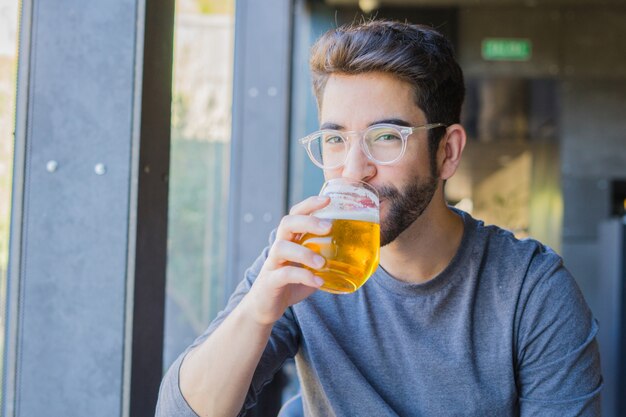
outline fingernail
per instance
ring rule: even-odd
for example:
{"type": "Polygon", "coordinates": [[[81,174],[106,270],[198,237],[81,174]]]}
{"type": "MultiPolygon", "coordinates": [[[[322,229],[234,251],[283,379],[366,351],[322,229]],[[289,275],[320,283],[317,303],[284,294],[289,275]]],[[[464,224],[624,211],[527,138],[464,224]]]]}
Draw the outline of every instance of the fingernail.
{"type": "Polygon", "coordinates": [[[318,277],[314,277],[314,281],[318,286],[322,286],[324,284],[324,280],[323,279],[318,277]]]}
{"type": "Polygon", "coordinates": [[[327,200],[329,198],[326,196],[317,196],[316,199],[316,201],[321,202],[323,202],[327,200]]]}
{"type": "Polygon", "coordinates": [[[319,222],[319,226],[324,229],[327,229],[331,227],[332,223],[330,221],[326,220],[320,220],[319,222]]]}
{"type": "Polygon", "coordinates": [[[325,264],[325,259],[322,257],[318,255],[314,257],[314,263],[317,268],[320,268],[324,266],[325,264]]]}

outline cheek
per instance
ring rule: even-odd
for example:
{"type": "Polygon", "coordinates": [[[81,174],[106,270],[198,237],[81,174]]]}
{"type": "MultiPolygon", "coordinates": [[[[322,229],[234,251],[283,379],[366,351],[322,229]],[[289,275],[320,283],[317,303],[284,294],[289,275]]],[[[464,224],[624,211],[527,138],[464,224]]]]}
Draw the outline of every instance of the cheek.
{"type": "Polygon", "coordinates": [[[429,170],[430,168],[430,155],[428,141],[427,137],[423,137],[415,141],[407,143],[407,148],[403,158],[401,162],[411,164],[415,169],[420,170],[422,169],[417,167],[423,167],[429,170]]]}
{"type": "Polygon", "coordinates": [[[392,185],[398,190],[402,190],[405,184],[409,183],[416,174],[415,170],[416,166],[414,161],[403,160],[391,166],[383,166],[379,167],[377,175],[377,183],[392,185]]]}
{"type": "Polygon", "coordinates": [[[379,215],[381,220],[386,219],[386,218],[388,214],[390,202],[385,200],[384,201],[380,203],[379,212],[380,212],[379,215]]]}
{"type": "Polygon", "coordinates": [[[426,148],[425,148],[420,150],[419,156],[415,153],[406,153],[404,157],[397,166],[397,171],[396,176],[404,185],[415,181],[416,178],[426,178],[431,176],[431,169],[430,158],[426,148]]]}
{"type": "Polygon", "coordinates": [[[323,173],[325,182],[326,181],[337,178],[340,178],[341,176],[341,169],[336,169],[334,170],[324,170],[323,173]]]}

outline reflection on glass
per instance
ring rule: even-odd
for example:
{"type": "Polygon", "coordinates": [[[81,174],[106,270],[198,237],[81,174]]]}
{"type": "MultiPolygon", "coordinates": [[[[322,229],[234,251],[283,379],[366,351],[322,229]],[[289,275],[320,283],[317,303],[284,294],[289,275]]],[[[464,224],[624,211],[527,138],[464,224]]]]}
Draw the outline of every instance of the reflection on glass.
{"type": "Polygon", "coordinates": [[[558,142],[558,125],[559,103],[555,80],[512,78],[467,79],[467,95],[461,121],[468,131],[468,142],[458,173],[447,183],[446,192],[449,202],[490,224],[497,224],[512,231],[518,237],[535,237],[558,251],[560,247],[562,204],[559,179],[558,142]]]}
{"type": "MultiPolygon", "coordinates": [[[[4,350],[6,290],[9,243],[9,233],[11,201],[12,171],[14,136],[16,79],[17,61],[17,41],[18,11],[19,3],[14,0],[0,0],[0,357],[3,357],[4,350]]],[[[2,373],[2,362],[0,362],[0,373],[2,373]]],[[[3,399],[0,395],[0,407],[3,399]]],[[[4,391],[0,385],[0,392],[4,391]]]]}
{"type": "Polygon", "coordinates": [[[168,367],[175,357],[201,333],[224,305],[225,255],[230,137],[234,11],[234,1],[189,0],[177,2],[176,9],[172,117],[172,138],[169,201],[168,254],[164,351],[164,369],[168,367]]]}

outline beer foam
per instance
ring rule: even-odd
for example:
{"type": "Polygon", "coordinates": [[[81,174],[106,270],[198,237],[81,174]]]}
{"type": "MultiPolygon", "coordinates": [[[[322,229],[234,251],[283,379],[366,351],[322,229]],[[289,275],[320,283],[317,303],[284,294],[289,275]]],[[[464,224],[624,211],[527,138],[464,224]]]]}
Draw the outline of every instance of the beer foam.
{"type": "Polygon", "coordinates": [[[362,200],[366,199],[371,200],[377,207],[379,204],[379,199],[377,194],[368,188],[354,186],[344,183],[333,183],[331,179],[324,189],[324,195],[329,195],[331,199],[348,200],[348,197],[343,197],[344,194],[350,195],[350,199],[362,200]]]}
{"type": "Polygon", "coordinates": [[[322,194],[330,198],[330,205],[312,214],[318,218],[363,221],[375,223],[379,223],[379,199],[377,195],[373,190],[360,186],[355,186],[345,182],[330,180],[323,188],[322,194]]]}
{"type": "Polygon", "coordinates": [[[331,209],[324,209],[314,212],[313,215],[314,216],[321,219],[334,220],[347,220],[362,221],[374,223],[379,223],[379,214],[377,210],[373,209],[369,209],[357,211],[347,211],[335,210],[331,209]]]}

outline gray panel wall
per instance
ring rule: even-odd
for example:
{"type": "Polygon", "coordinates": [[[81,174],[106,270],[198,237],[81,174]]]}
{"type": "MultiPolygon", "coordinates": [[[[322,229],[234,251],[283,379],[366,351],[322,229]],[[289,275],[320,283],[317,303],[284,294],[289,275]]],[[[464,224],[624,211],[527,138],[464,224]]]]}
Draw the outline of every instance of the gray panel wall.
{"type": "MultiPolygon", "coordinates": [[[[164,284],[164,257],[165,242],[167,187],[159,177],[157,186],[137,176],[140,158],[152,163],[152,172],[167,174],[168,164],[170,69],[173,8],[160,1],[160,11],[147,17],[143,0],[112,0],[104,3],[67,0],[60,2],[24,1],[21,32],[16,133],[16,153],[8,315],[3,416],[109,416],[129,415],[131,381],[140,388],[133,390],[138,397],[155,399],[158,382],[139,376],[133,366],[131,355],[133,325],[143,339],[152,339],[164,322],[158,314],[151,318],[155,328],[135,320],[134,314],[151,302],[136,303],[135,294],[145,294],[147,290],[135,282],[135,271],[143,270],[140,258],[136,263],[135,253],[156,255],[150,287],[158,289],[164,284]],[[144,31],[157,16],[162,16],[160,29],[166,39],[155,37],[158,59],[150,48],[144,49],[144,31]],[[152,88],[142,69],[155,73],[155,63],[166,66],[159,79],[167,88],[152,88]],[[162,150],[159,158],[145,158],[139,147],[140,140],[162,150]],[[164,202],[137,214],[146,193],[164,202]],[[142,114],[142,85],[145,81],[150,104],[142,114]],[[160,133],[149,132],[151,117],[168,123],[157,123],[160,133]],[[153,228],[147,233],[136,235],[138,226],[150,228],[151,220],[153,228]],[[148,386],[152,393],[144,395],[148,386]]],[[[154,404],[145,403],[137,409],[136,416],[154,414],[154,404]]],[[[162,312],[163,302],[157,295],[155,313],[162,312]]],[[[161,356],[152,366],[160,378],[161,356]]]]}
{"type": "Polygon", "coordinates": [[[132,107],[136,5],[129,1],[118,1],[115,13],[96,2],[87,7],[81,1],[66,1],[64,7],[48,2],[36,2],[33,15],[30,86],[31,90],[27,137],[28,159],[25,176],[22,283],[20,351],[18,355],[16,415],[25,416],[47,415],[77,415],[108,416],[121,414],[119,393],[122,383],[125,301],[123,297],[126,285],[127,219],[129,200],[129,156],[132,107]],[[95,166],[98,162],[107,166],[105,175],[96,175],[95,166]],[[106,50],[111,56],[91,51],[106,50]],[[108,36],[103,36],[104,27],[111,31],[108,36]],[[59,164],[55,171],[49,172],[53,164],[59,164]],[[80,361],[80,367],[70,365],[80,361]]]}

